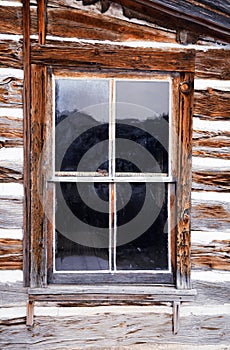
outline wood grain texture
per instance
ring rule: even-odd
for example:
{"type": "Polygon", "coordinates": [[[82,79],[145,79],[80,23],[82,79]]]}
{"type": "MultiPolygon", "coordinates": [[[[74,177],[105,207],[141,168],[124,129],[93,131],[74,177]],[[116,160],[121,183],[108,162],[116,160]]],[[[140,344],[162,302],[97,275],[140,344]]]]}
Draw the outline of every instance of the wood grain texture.
{"type": "Polygon", "coordinates": [[[45,248],[46,244],[45,227],[45,216],[44,209],[41,202],[41,199],[45,190],[45,178],[41,184],[38,180],[42,180],[40,177],[40,159],[46,135],[46,69],[45,67],[33,65],[31,73],[32,83],[32,88],[31,92],[32,102],[31,129],[31,188],[31,212],[27,213],[31,216],[31,248],[33,252],[31,260],[31,280],[30,285],[43,287],[46,283],[46,255],[45,248]]]}
{"type": "Polygon", "coordinates": [[[22,228],[23,222],[23,201],[21,197],[10,197],[2,196],[0,193],[0,213],[1,211],[0,220],[0,228],[22,228]]]}
{"type": "Polygon", "coordinates": [[[230,91],[221,91],[216,89],[208,88],[210,89],[199,91],[195,91],[194,98],[194,114],[206,119],[223,119],[230,120],[230,91]]]}
{"type": "Polygon", "coordinates": [[[23,169],[24,183],[24,198],[23,209],[24,213],[23,220],[24,235],[23,242],[23,275],[25,287],[29,285],[30,275],[29,276],[31,263],[30,262],[31,234],[30,236],[31,228],[31,202],[30,198],[31,184],[31,73],[30,50],[30,39],[31,27],[30,8],[30,4],[27,0],[23,0],[23,13],[22,11],[23,19],[23,67],[24,73],[23,96],[23,111],[24,115],[23,122],[23,135],[24,165],[23,169]]]}
{"type": "Polygon", "coordinates": [[[215,79],[230,80],[230,49],[219,49],[217,50],[213,50],[201,51],[197,50],[196,55],[195,63],[195,67],[196,77],[199,78],[215,79]]]}
{"type": "Polygon", "coordinates": [[[198,156],[214,158],[219,157],[217,158],[230,159],[230,132],[223,130],[212,130],[214,131],[206,130],[199,130],[193,129],[193,155],[198,156]]]}
{"type": "Polygon", "coordinates": [[[194,75],[192,74],[182,74],[180,80],[179,105],[180,103],[179,118],[179,127],[178,134],[180,142],[180,147],[178,151],[179,156],[178,159],[177,200],[177,240],[176,244],[177,248],[177,268],[176,272],[177,276],[177,288],[191,288],[190,275],[191,271],[190,252],[190,230],[191,226],[190,222],[191,210],[191,185],[192,163],[192,123],[193,103],[194,75]]]}
{"type": "Polygon", "coordinates": [[[165,31],[137,24],[133,24],[123,20],[109,17],[108,16],[75,9],[74,8],[68,9],[59,8],[53,9],[48,9],[47,16],[48,25],[47,26],[47,35],[71,38],[72,37],[82,39],[120,41],[130,41],[137,40],[163,42],[176,42],[176,38],[175,34],[165,31]]]}
{"type": "Polygon", "coordinates": [[[124,46],[120,46],[101,44],[79,43],[72,43],[71,46],[65,42],[47,42],[46,46],[36,44],[32,43],[31,54],[31,62],[39,64],[51,64],[55,66],[70,66],[81,67],[81,69],[121,69],[130,70],[128,69],[145,70],[182,71],[190,72],[194,70],[194,50],[177,50],[171,49],[166,50],[160,49],[156,50],[147,48],[132,48],[124,46]]]}
{"type": "Polygon", "coordinates": [[[17,41],[9,40],[1,40],[0,38],[0,67],[22,68],[22,43],[17,41]]]}
{"type": "Polygon", "coordinates": [[[230,204],[226,202],[214,201],[196,200],[192,200],[192,230],[215,231],[226,231],[229,229],[230,219],[230,204]]]}
{"type": "Polygon", "coordinates": [[[0,26],[0,33],[9,34],[21,34],[22,32],[22,7],[1,6],[1,2],[0,5],[0,19],[1,17],[0,26]]]}
{"type": "Polygon", "coordinates": [[[230,171],[218,171],[220,172],[214,171],[193,171],[192,178],[193,176],[193,183],[192,187],[194,190],[215,191],[226,192],[230,192],[230,171]]]}
{"type": "Polygon", "coordinates": [[[15,118],[14,116],[7,116],[7,112],[6,115],[0,117],[0,149],[3,147],[15,147],[22,146],[23,142],[23,120],[15,114],[15,118]]]}
{"type": "Polygon", "coordinates": [[[23,84],[22,80],[14,77],[8,77],[0,81],[0,107],[22,107],[22,88],[23,84]]]}
{"type": "Polygon", "coordinates": [[[88,316],[83,314],[82,315],[57,317],[47,316],[35,316],[35,326],[28,329],[25,326],[25,317],[20,317],[8,320],[6,319],[1,320],[1,332],[2,336],[1,345],[4,349],[22,349],[33,346],[33,348],[37,350],[46,348],[48,350],[59,350],[67,347],[71,349],[112,349],[110,348],[121,349],[124,347],[131,349],[137,344],[142,344],[141,350],[145,345],[155,348],[155,343],[160,344],[164,344],[164,347],[173,342],[175,344],[186,344],[190,346],[212,344],[216,346],[223,345],[228,345],[229,337],[228,337],[230,317],[220,312],[215,315],[188,315],[181,317],[181,327],[178,335],[172,339],[171,324],[171,315],[168,313],[160,314],[156,313],[132,312],[114,313],[110,311],[108,306],[108,311],[88,316]]]}
{"type": "Polygon", "coordinates": [[[0,239],[0,268],[1,270],[12,269],[22,269],[22,257],[23,259],[22,250],[22,242],[21,240],[11,239],[0,239]]]}
{"type": "Polygon", "coordinates": [[[210,269],[214,269],[230,271],[230,240],[215,240],[207,244],[201,244],[193,243],[191,253],[192,251],[192,267],[199,269],[203,267],[210,269]]]}
{"type": "Polygon", "coordinates": [[[8,183],[9,182],[17,182],[22,183],[23,179],[23,176],[22,171],[15,169],[14,170],[12,166],[8,167],[5,164],[4,168],[3,166],[0,166],[0,182],[8,183]]]}

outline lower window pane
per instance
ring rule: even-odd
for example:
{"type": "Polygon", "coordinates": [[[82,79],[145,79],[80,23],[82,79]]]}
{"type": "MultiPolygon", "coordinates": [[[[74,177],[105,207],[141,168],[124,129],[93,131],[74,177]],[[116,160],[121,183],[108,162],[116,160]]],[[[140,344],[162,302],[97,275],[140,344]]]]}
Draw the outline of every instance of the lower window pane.
{"type": "Polygon", "coordinates": [[[168,250],[169,244],[167,218],[168,220],[168,185],[163,183],[132,183],[128,184],[117,184],[117,194],[118,207],[117,216],[117,236],[116,259],[116,264],[117,270],[169,270],[168,261],[169,254],[168,250]],[[125,206],[119,210],[119,202],[126,202],[128,188],[127,185],[131,186],[131,196],[129,193],[129,200],[125,206]]]}
{"type": "Polygon", "coordinates": [[[100,183],[101,184],[87,183],[62,183],[56,185],[56,202],[55,223],[56,227],[55,248],[55,267],[56,271],[80,271],[109,270],[109,207],[108,184],[100,183]]]}

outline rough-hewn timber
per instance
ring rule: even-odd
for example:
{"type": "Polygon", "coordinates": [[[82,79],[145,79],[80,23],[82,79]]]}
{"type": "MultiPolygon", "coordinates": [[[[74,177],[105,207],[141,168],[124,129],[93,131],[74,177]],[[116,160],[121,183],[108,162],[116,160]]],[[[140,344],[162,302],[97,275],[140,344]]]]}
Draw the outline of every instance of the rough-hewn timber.
{"type": "Polygon", "coordinates": [[[211,171],[204,170],[202,171],[193,171],[193,189],[197,190],[214,191],[218,191],[229,192],[230,190],[230,171],[215,171],[211,172],[211,171]]]}
{"type": "Polygon", "coordinates": [[[198,269],[202,267],[209,269],[214,269],[230,271],[230,239],[228,240],[215,240],[209,243],[205,243],[199,244],[193,242],[191,251],[192,253],[192,267],[198,269]]]}
{"type": "Polygon", "coordinates": [[[22,107],[22,80],[11,76],[8,77],[2,80],[0,80],[0,107],[5,107],[7,104],[7,107],[22,107]]]}
{"type": "Polygon", "coordinates": [[[23,222],[23,217],[22,198],[20,197],[13,197],[15,196],[10,197],[2,196],[0,193],[0,210],[1,214],[0,219],[0,228],[22,228],[23,222]]]}
{"type": "Polygon", "coordinates": [[[129,23],[126,21],[113,18],[94,13],[93,15],[89,12],[82,11],[74,9],[65,9],[60,8],[56,9],[48,9],[47,14],[48,20],[47,35],[72,38],[71,37],[86,39],[120,41],[127,41],[138,40],[164,42],[176,42],[176,35],[159,29],[149,28],[147,26],[129,23]]]}
{"type": "Polygon", "coordinates": [[[195,96],[194,114],[197,115],[202,116],[202,118],[206,118],[212,119],[213,117],[217,119],[225,119],[229,120],[230,118],[230,91],[225,91],[227,92],[217,90],[215,89],[209,88],[209,89],[202,91],[197,91],[196,90],[194,98],[195,96]]]}
{"type": "Polygon", "coordinates": [[[22,146],[23,142],[23,128],[22,126],[23,122],[22,118],[18,117],[17,115],[13,116],[7,116],[6,113],[5,112],[5,116],[0,116],[0,149],[3,147],[15,147],[22,146]]]}
{"type": "Polygon", "coordinates": [[[10,40],[1,40],[0,38],[0,66],[3,67],[22,68],[22,46],[21,42],[10,40]]]}
{"type": "Polygon", "coordinates": [[[199,200],[192,200],[192,230],[207,230],[224,231],[229,230],[230,220],[230,203],[226,202],[212,201],[199,200]]]}
{"type": "Polygon", "coordinates": [[[0,270],[11,269],[22,269],[22,242],[21,240],[9,239],[0,239],[0,270]]]}

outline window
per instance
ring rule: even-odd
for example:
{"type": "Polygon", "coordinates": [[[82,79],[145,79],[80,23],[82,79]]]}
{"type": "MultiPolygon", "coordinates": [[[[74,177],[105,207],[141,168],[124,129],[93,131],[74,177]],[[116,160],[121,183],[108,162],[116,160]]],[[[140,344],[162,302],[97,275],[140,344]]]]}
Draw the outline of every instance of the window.
{"type": "Polygon", "coordinates": [[[55,104],[55,137],[52,157],[55,161],[52,178],[55,206],[54,210],[55,234],[53,234],[53,270],[50,277],[50,283],[60,283],[65,273],[65,282],[68,277],[70,282],[88,281],[127,282],[158,282],[173,283],[174,277],[171,258],[171,246],[175,241],[169,214],[169,199],[175,191],[175,184],[171,174],[171,160],[169,147],[170,133],[170,106],[171,82],[169,78],[145,78],[85,76],[82,73],[80,77],[70,78],[54,76],[53,81],[55,104]]]}
{"type": "Polygon", "coordinates": [[[92,52],[91,67],[82,64],[84,55],[89,59],[92,48],[86,44],[83,49],[72,43],[70,54],[65,53],[65,47],[61,48],[63,55],[56,55],[57,50],[50,50],[49,46],[31,45],[31,117],[27,132],[30,137],[30,178],[25,181],[30,188],[28,200],[26,254],[25,274],[31,288],[63,284],[82,285],[105,284],[122,285],[133,284],[170,287],[184,289],[190,289],[190,199],[191,177],[191,122],[192,118],[194,53],[189,51],[157,51],[141,48],[137,49],[114,47],[112,51],[107,51],[107,60],[92,52]],[[129,59],[138,54],[141,60],[129,59]]]}

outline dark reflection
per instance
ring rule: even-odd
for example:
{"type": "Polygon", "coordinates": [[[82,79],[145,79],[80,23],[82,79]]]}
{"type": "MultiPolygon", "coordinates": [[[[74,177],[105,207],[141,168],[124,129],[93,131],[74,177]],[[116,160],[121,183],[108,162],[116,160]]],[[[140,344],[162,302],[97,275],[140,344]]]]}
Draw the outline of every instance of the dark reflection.
{"type": "Polygon", "coordinates": [[[108,142],[102,142],[108,140],[108,132],[109,128],[108,123],[101,124],[88,115],[76,111],[72,113],[59,116],[58,120],[65,120],[56,128],[55,141],[56,146],[55,149],[55,167],[56,171],[83,171],[87,172],[92,171],[96,171],[99,159],[108,160],[108,142]],[[91,150],[92,153],[87,155],[85,159],[83,158],[87,151],[91,150]],[[92,148],[97,145],[97,148],[92,148]]]}
{"type": "Polygon", "coordinates": [[[108,262],[109,258],[108,249],[93,248],[81,245],[74,242],[68,239],[62,235],[56,230],[56,236],[55,259],[55,266],[57,271],[63,270],[66,271],[83,271],[104,270],[108,270],[109,266],[108,262]]]}
{"type": "MultiPolygon", "coordinates": [[[[165,225],[167,221],[168,214],[167,213],[167,185],[165,185],[165,194],[162,203],[162,193],[158,190],[157,185],[151,187],[155,190],[148,195],[151,195],[154,206],[159,207],[155,214],[159,212],[159,214],[154,219],[154,210],[151,208],[146,208],[144,214],[145,220],[151,220],[151,214],[152,216],[152,223],[148,229],[141,234],[141,229],[142,223],[140,223],[140,236],[128,243],[117,247],[116,250],[116,261],[118,270],[163,270],[168,269],[168,233],[166,232],[165,225]]],[[[143,200],[144,193],[141,184],[136,184],[136,189],[137,193],[135,197],[135,200],[132,205],[125,207],[121,216],[119,212],[117,217],[118,225],[117,232],[118,240],[122,240],[122,235],[129,234],[132,238],[132,232],[128,232],[127,230],[123,230],[122,226],[123,222],[130,221],[125,217],[131,218],[133,212],[143,200]]]]}
{"type": "Polygon", "coordinates": [[[82,159],[83,155],[95,145],[104,140],[108,140],[109,104],[110,81],[107,79],[89,79],[85,78],[65,79],[55,79],[55,171],[95,171],[95,162],[98,157],[103,157],[103,159],[108,159],[108,149],[107,144],[100,144],[94,153],[89,155],[87,159],[82,159]],[[95,129],[98,125],[102,125],[101,129],[95,129]]]}
{"type": "MultiPolygon", "coordinates": [[[[152,173],[168,173],[168,136],[169,132],[168,125],[168,115],[162,115],[161,117],[153,120],[149,119],[142,122],[135,119],[128,119],[118,120],[116,124],[116,152],[119,153],[119,157],[127,160],[132,159],[133,164],[140,164],[141,168],[141,172],[152,173]],[[124,143],[121,139],[132,141],[142,147],[137,148],[131,143],[124,143]],[[147,154],[143,151],[148,150],[147,154]]],[[[122,169],[120,170],[116,169],[117,172],[125,172],[127,171],[122,169]]],[[[135,172],[135,170],[131,168],[130,172],[135,172]]]]}
{"type": "Polygon", "coordinates": [[[55,217],[56,227],[55,253],[56,265],[56,270],[71,270],[75,271],[86,270],[108,270],[109,224],[108,184],[102,183],[97,184],[97,189],[96,191],[93,183],[62,183],[60,187],[56,186],[56,213],[55,217]]]}

